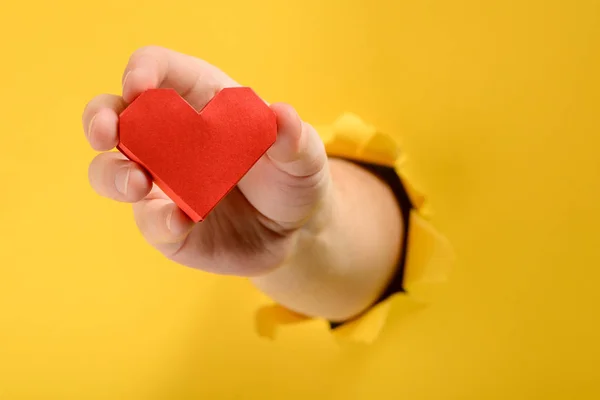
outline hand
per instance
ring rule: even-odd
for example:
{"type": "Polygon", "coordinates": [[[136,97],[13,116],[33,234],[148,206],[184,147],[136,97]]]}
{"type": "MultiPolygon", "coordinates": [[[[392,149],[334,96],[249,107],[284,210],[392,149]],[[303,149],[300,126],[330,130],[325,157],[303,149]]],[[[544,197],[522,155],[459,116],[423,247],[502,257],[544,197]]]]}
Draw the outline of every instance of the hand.
{"type": "Polygon", "coordinates": [[[302,120],[290,106],[283,104],[270,105],[277,117],[278,132],[276,142],[239,183],[218,205],[203,222],[195,224],[152,182],[148,173],[138,164],[113,151],[118,142],[118,115],[143,91],[154,88],[173,88],[198,110],[202,109],[217,92],[226,87],[239,86],[234,80],[215,67],[199,59],[159,47],[147,47],[134,52],[124,72],[122,96],[104,94],[96,97],[89,102],[83,114],[84,131],[92,147],[101,152],[90,164],[89,177],[92,187],[101,195],[120,202],[133,203],[135,221],[146,240],[167,257],[179,263],[210,272],[243,276],[260,276],[280,266],[292,255],[296,238],[301,231],[317,231],[327,217],[331,202],[330,177],[327,159],[323,144],[314,129],[302,120]]]}

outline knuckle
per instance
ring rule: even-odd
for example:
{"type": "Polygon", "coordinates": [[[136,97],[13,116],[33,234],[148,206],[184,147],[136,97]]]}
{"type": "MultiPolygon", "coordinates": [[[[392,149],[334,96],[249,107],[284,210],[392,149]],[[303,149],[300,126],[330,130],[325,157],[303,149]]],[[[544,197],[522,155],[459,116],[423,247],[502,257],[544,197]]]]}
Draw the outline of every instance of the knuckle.
{"type": "Polygon", "coordinates": [[[327,158],[326,153],[319,148],[320,144],[319,143],[315,143],[309,147],[313,148],[309,151],[303,154],[303,156],[298,162],[298,168],[301,172],[300,171],[300,176],[307,178],[312,177],[319,174],[323,172],[327,163],[327,158]]]}
{"type": "Polygon", "coordinates": [[[159,207],[156,201],[150,201],[142,201],[134,204],[133,208],[134,220],[138,229],[147,242],[151,245],[155,246],[165,241],[168,236],[166,207],[159,207]]]}
{"type": "Polygon", "coordinates": [[[134,64],[140,60],[147,57],[152,58],[157,58],[163,53],[165,49],[159,46],[153,45],[147,45],[137,48],[131,55],[129,59],[128,65],[134,64]]]}
{"type": "Polygon", "coordinates": [[[91,99],[85,106],[83,110],[82,116],[84,124],[88,120],[92,118],[93,114],[97,112],[104,106],[109,107],[114,106],[112,105],[118,102],[113,98],[114,96],[107,94],[100,94],[91,99]]]}

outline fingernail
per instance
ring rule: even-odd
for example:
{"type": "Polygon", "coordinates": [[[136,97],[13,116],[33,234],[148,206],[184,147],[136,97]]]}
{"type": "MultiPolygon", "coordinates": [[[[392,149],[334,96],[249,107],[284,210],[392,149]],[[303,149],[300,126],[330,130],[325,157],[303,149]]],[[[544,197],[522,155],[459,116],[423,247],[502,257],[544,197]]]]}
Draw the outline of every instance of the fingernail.
{"type": "Polygon", "coordinates": [[[128,78],[130,75],[132,71],[128,71],[123,79],[122,86],[122,88],[124,88],[128,78]]]}
{"type": "Polygon", "coordinates": [[[123,195],[127,195],[128,184],[130,175],[131,168],[129,167],[124,167],[117,171],[115,178],[115,184],[117,191],[123,195]]]}
{"type": "Polygon", "coordinates": [[[168,213],[166,221],[167,228],[171,233],[172,231],[172,229],[171,222],[174,210],[175,209],[170,209],[172,210],[168,213]]]}
{"type": "Polygon", "coordinates": [[[182,215],[182,213],[176,208],[174,206],[167,216],[166,222],[167,228],[175,237],[179,237],[185,234],[190,230],[191,224],[189,220],[182,215]]]}
{"type": "Polygon", "coordinates": [[[87,131],[85,133],[89,141],[90,136],[91,138],[91,134],[93,127],[94,123],[98,114],[95,114],[90,121],[87,131]]]}

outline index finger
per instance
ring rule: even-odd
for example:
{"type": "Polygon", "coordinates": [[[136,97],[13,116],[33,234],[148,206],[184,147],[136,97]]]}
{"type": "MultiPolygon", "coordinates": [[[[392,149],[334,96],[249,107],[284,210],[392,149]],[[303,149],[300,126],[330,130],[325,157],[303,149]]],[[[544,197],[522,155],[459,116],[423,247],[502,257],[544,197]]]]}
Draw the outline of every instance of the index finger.
{"type": "Polygon", "coordinates": [[[156,46],[142,47],[131,55],[123,76],[123,98],[129,104],[140,94],[146,90],[157,88],[173,88],[191,105],[197,109],[204,107],[217,92],[226,87],[240,86],[234,80],[216,67],[203,60],[164,48],[156,46]]]}

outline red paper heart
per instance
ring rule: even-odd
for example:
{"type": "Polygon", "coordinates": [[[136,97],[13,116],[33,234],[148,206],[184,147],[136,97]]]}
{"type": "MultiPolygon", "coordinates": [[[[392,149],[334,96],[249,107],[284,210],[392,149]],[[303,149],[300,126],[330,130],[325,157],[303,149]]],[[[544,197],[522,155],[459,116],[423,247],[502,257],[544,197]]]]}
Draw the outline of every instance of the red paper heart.
{"type": "Polygon", "coordinates": [[[195,222],[200,222],[239,181],[275,141],[277,132],[276,115],[249,87],[224,88],[199,112],[189,105],[174,89],[152,89],[143,93],[122,112],[119,123],[119,143],[117,147],[128,158],[142,165],[152,176],[157,185],[195,222]]]}

